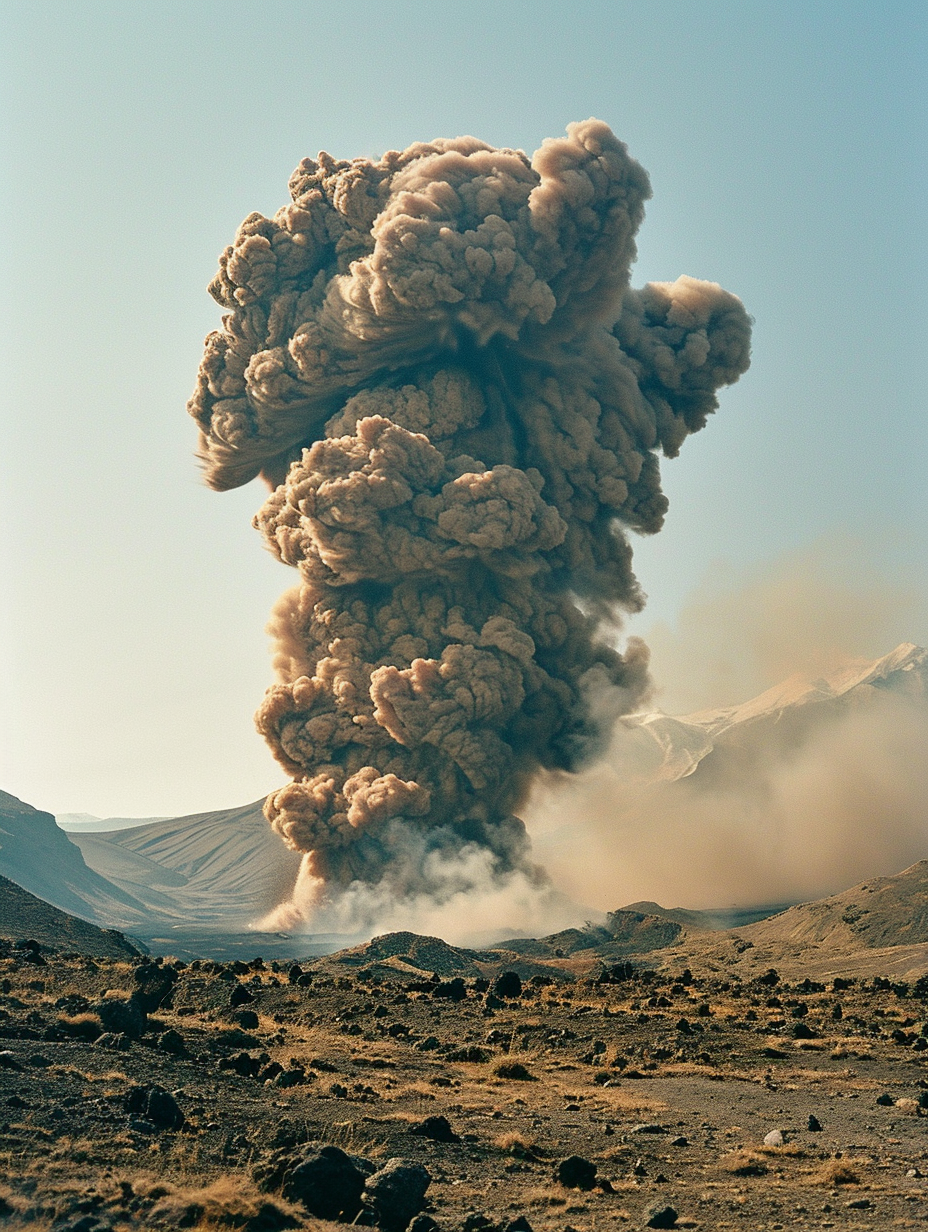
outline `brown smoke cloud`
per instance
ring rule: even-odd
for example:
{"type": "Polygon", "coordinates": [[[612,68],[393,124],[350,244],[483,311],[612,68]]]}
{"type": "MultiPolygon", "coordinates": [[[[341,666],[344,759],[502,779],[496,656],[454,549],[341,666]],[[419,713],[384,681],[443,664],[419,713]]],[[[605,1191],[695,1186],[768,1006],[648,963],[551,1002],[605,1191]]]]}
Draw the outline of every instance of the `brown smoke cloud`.
{"type": "Polygon", "coordinates": [[[686,277],[633,290],[628,280],[649,186],[646,174],[604,123],[590,119],[528,156],[467,137],[416,144],[378,160],[305,159],[290,178],[291,201],[271,218],[250,214],[223,255],[209,291],[226,312],[222,329],[209,335],[190,409],[200,428],[199,451],[210,486],[225,490],[262,475],[273,491],[254,521],[269,549],[301,579],[279,602],[272,619],[277,679],[257,714],[257,725],[293,782],[268,797],[265,814],[287,844],[307,853],[306,878],[332,887],[385,886],[398,895],[428,893],[454,854],[479,854],[489,874],[533,877],[524,825],[514,815],[539,770],[574,771],[603,746],[610,716],[636,708],[648,689],[647,651],[634,639],[623,655],[608,645],[602,631],[642,605],[625,529],[656,533],[666,512],[656,455],[672,456],[717,406],[716,391],[748,368],[750,327],[742,302],[716,285],[686,277]]]}

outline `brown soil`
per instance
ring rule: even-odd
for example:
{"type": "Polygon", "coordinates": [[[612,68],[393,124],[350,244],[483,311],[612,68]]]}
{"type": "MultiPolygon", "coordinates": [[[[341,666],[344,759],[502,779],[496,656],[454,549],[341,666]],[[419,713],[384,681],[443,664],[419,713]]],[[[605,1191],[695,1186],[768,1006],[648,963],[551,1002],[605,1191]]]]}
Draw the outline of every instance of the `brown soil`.
{"type": "MultiPolygon", "coordinates": [[[[440,1230],[491,1227],[504,1229],[521,1215],[536,1232],[641,1227],[654,1204],[674,1207],[679,1228],[918,1227],[928,1212],[928,1151],[922,1102],[928,1103],[928,1042],[922,1035],[928,986],[867,979],[842,987],[740,979],[725,973],[616,969],[613,980],[526,983],[520,996],[502,1000],[478,975],[452,987],[398,961],[383,941],[366,965],[324,960],[303,984],[290,982],[287,965],[231,963],[149,964],[0,947],[0,1165],[9,1185],[0,1191],[0,1216],[8,1227],[96,1232],[182,1227],[324,1227],[274,1190],[274,1163],[297,1160],[315,1143],[331,1143],[380,1167],[390,1156],[418,1162],[431,1174],[425,1209],[440,1230]],[[159,1127],[128,1093],[150,1083],[173,1093],[186,1121],[181,1128],[159,1127]],[[559,1164],[575,1154],[597,1166],[594,1189],[568,1188],[554,1179],[559,1164]],[[410,1132],[425,1117],[445,1116],[459,1141],[438,1141],[410,1132]],[[176,976],[173,989],[146,1021],[124,1008],[133,992],[156,1000],[176,976]],[[132,1031],[93,1038],[106,1026],[115,1000],[132,1031]],[[271,1077],[276,1063],[294,1077],[290,1087],[271,1077]],[[782,1145],[763,1143],[772,1130],[782,1131],[782,1145]]],[[[421,939],[420,951],[440,960],[445,952],[421,939]]]]}

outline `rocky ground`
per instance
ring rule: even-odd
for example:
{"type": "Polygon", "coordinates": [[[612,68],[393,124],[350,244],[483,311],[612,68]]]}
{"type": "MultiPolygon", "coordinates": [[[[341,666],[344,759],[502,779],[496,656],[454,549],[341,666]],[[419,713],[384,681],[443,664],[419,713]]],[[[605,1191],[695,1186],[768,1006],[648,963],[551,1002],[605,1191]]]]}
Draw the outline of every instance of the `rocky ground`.
{"type": "Polygon", "coordinates": [[[598,963],[576,978],[523,965],[521,978],[477,957],[469,975],[453,975],[453,951],[439,942],[405,939],[400,963],[386,942],[312,964],[93,958],[33,944],[0,943],[0,1208],[6,1227],[76,1232],[170,1228],[322,1228],[325,1219],[398,1230],[472,1232],[660,1227],[782,1229],[918,1227],[928,1216],[928,1007],[928,979],[906,984],[873,977],[789,984],[773,970],[751,977],[598,963]]]}

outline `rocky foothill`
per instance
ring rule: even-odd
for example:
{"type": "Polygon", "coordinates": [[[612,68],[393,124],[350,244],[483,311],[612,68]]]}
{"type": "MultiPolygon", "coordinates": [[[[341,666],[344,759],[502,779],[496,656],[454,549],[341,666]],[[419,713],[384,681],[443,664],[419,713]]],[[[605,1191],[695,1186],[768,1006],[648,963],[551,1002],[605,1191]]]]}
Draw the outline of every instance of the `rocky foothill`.
{"type": "Polygon", "coordinates": [[[110,1232],[168,1228],[317,1229],[355,1224],[396,1232],[563,1232],[613,1228],[873,1228],[919,1226],[928,1216],[928,978],[905,982],[869,977],[791,981],[773,969],[746,978],[707,969],[656,970],[636,962],[602,963],[577,976],[472,961],[469,975],[456,974],[452,947],[406,934],[311,963],[174,961],[134,955],[97,957],[20,938],[0,943],[0,1216],[9,1229],[110,1232]]]}

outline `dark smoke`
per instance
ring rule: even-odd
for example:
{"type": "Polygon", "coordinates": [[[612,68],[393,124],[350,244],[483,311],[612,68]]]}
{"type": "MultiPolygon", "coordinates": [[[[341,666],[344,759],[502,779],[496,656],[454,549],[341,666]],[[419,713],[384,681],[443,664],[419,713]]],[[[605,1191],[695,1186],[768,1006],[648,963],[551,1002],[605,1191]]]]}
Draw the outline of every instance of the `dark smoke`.
{"type": "Polygon", "coordinates": [[[224,253],[209,292],[227,310],[222,329],[209,335],[190,411],[200,425],[200,455],[211,487],[227,490],[261,474],[274,490],[254,521],[271,551],[301,574],[272,617],[277,677],[257,715],[257,725],[293,781],[267,798],[266,815],[288,845],[308,853],[308,872],[331,886],[383,883],[400,894],[429,889],[429,869],[455,853],[482,851],[494,876],[529,867],[524,824],[514,816],[537,770],[574,771],[604,744],[609,718],[639,705],[648,688],[647,649],[633,639],[623,655],[606,643],[605,632],[643,604],[624,530],[659,531],[668,504],[660,488],[657,452],[671,457],[717,406],[716,391],[747,370],[750,323],[741,302],[718,286],[687,277],[632,290],[628,277],[650,182],[605,124],[591,119],[544,143],[533,158],[467,137],[412,146],[374,161],[303,160],[290,180],[291,201],[271,219],[252,213],[224,253]]]}

